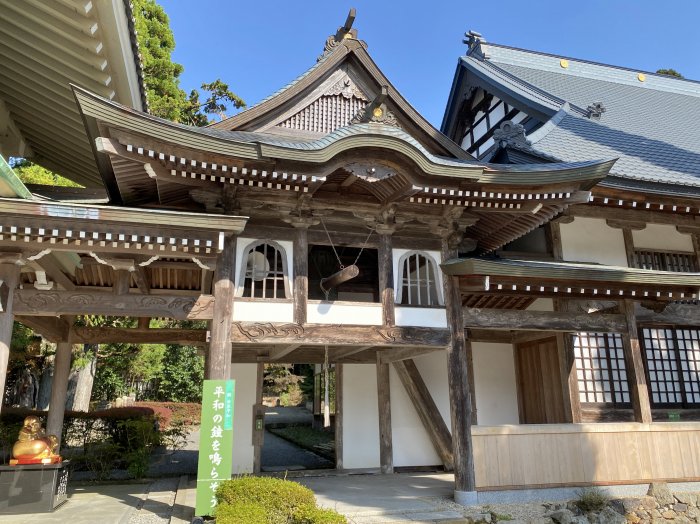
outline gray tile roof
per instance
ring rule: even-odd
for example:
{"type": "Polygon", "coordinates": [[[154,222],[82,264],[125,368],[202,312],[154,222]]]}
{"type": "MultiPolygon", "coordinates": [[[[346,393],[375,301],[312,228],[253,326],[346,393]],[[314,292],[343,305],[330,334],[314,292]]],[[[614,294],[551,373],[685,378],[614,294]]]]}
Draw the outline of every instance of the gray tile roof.
{"type": "MultiPolygon", "coordinates": [[[[501,82],[513,77],[519,79],[518,90],[530,88],[541,99],[544,92],[577,108],[586,108],[594,102],[601,102],[606,110],[599,120],[589,119],[570,107],[561,112],[555,125],[547,124],[529,136],[536,150],[564,161],[579,161],[613,157],[620,157],[611,173],[620,181],[624,180],[700,187],[700,83],[647,73],[643,82],[638,79],[638,71],[568,58],[568,68],[560,66],[561,57],[489,44],[481,44],[485,60],[501,82]]],[[[476,55],[468,57],[473,60],[483,58],[476,55]]]]}

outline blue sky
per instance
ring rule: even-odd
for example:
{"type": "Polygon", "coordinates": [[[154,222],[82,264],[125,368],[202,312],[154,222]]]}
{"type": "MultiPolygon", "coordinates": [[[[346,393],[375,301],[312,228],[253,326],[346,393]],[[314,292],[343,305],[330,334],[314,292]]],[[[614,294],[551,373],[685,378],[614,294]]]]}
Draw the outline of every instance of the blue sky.
{"type": "Polygon", "coordinates": [[[462,42],[463,33],[471,28],[481,32],[487,41],[649,71],[661,68],[675,68],[687,78],[700,79],[699,40],[700,1],[694,0],[540,0],[442,1],[420,2],[414,1],[353,0],[349,2],[305,0],[289,1],[270,0],[254,2],[238,0],[158,0],[169,15],[177,46],[173,58],[185,67],[180,85],[187,91],[219,77],[251,106],[293,79],[314,64],[327,37],[343,24],[350,7],[357,7],[356,29],[359,37],[368,43],[370,54],[399,91],[434,125],[439,127],[458,58],[467,48],[462,42]]]}

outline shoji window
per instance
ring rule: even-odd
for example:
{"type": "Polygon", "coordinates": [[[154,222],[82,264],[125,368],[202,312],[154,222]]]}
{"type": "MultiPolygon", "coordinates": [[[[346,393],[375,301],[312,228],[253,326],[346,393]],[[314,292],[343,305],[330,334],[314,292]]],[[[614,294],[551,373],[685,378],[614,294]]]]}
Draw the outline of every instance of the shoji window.
{"type": "Polygon", "coordinates": [[[630,396],[623,351],[622,339],[619,334],[593,333],[579,333],[573,336],[573,341],[580,399],[581,403],[588,403],[607,404],[613,406],[625,406],[630,404],[630,396]]]}

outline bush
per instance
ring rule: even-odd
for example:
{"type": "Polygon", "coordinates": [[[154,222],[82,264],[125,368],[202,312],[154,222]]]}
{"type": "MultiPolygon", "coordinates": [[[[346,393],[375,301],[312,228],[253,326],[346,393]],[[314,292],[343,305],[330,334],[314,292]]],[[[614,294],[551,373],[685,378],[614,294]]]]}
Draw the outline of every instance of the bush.
{"type": "Polygon", "coordinates": [[[268,524],[268,520],[265,509],[258,504],[252,503],[246,503],[242,502],[234,505],[226,504],[222,504],[216,507],[215,514],[217,524],[268,524]]]}
{"type": "Polygon", "coordinates": [[[346,524],[347,522],[346,518],[338,513],[330,509],[320,508],[313,506],[301,506],[294,511],[293,518],[293,524],[346,524]]]}
{"type": "Polygon", "coordinates": [[[587,488],[577,492],[578,499],[574,501],[575,505],[581,510],[585,512],[592,511],[600,511],[606,507],[610,502],[610,498],[602,491],[598,488],[587,488]]]}
{"type": "Polygon", "coordinates": [[[259,522],[265,524],[346,524],[346,518],[331,510],[317,508],[313,492],[309,489],[295,482],[267,477],[242,477],[224,482],[219,486],[216,494],[218,503],[216,511],[217,524],[231,524],[238,523],[255,524],[259,522]],[[264,520],[253,520],[261,518],[260,514],[264,520]]]}

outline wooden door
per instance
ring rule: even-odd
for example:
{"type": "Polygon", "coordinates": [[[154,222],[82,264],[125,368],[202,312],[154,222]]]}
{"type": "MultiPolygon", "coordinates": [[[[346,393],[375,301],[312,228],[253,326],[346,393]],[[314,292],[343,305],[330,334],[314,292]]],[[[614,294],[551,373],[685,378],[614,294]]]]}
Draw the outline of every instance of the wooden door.
{"type": "Polygon", "coordinates": [[[527,424],[565,423],[565,415],[563,395],[556,336],[520,344],[516,346],[516,369],[520,423],[527,424]]]}

